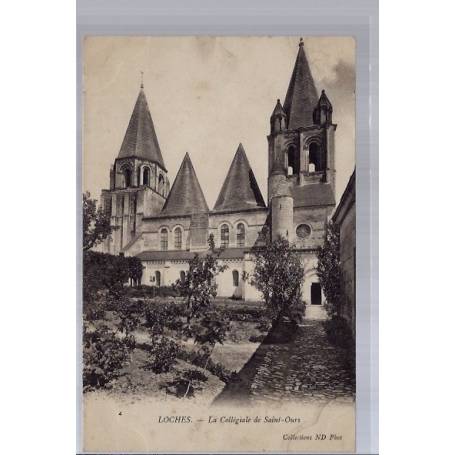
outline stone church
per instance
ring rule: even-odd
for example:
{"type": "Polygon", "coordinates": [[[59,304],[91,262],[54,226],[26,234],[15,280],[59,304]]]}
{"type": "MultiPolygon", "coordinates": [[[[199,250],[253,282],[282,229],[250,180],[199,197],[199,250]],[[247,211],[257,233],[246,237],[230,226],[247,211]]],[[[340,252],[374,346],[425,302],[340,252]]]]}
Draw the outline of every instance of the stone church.
{"type": "Polygon", "coordinates": [[[270,117],[270,130],[268,136],[268,178],[267,199],[262,195],[242,144],[236,150],[214,207],[208,206],[189,155],[185,155],[171,188],[164,159],[142,85],[119,152],[110,172],[110,189],[102,191],[101,204],[110,215],[112,226],[117,227],[101,247],[104,252],[139,257],[144,265],[142,284],[154,286],[168,286],[175,282],[188,268],[188,262],[197,251],[202,253],[208,249],[207,238],[213,234],[217,248],[221,249],[220,260],[229,267],[217,279],[219,296],[256,300],[260,298],[258,291],[242,279],[243,271],[251,272],[254,266],[250,252],[252,247],[262,243],[266,224],[273,238],[281,235],[295,244],[301,255],[305,271],[303,297],[308,306],[320,306],[324,299],[316,272],[318,247],[323,243],[327,221],[335,206],[335,149],[334,145],[336,125],[332,123],[332,106],[324,90],[318,95],[301,39],[284,103],[278,99],[270,117]]]}

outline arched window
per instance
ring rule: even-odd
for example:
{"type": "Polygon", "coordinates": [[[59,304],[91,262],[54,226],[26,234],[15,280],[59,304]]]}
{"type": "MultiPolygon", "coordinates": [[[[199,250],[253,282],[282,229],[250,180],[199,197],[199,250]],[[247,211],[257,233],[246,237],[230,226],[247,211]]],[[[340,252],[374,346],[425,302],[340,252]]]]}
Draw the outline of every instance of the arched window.
{"type": "Polygon", "coordinates": [[[164,178],[162,174],[159,175],[158,184],[158,193],[162,195],[163,195],[164,191],[164,178]]]}
{"type": "Polygon", "coordinates": [[[290,146],[287,151],[288,167],[288,175],[296,175],[299,173],[300,167],[300,159],[299,154],[297,150],[294,146],[290,146]]]}
{"type": "Polygon", "coordinates": [[[160,242],[161,250],[164,251],[168,250],[168,232],[166,228],[162,228],[160,232],[160,242]]]}
{"type": "Polygon", "coordinates": [[[180,250],[182,247],[182,230],[180,227],[176,227],[174,231],[174,247],[176,250],[180,250]]]}
{"type": "Polygon", "coordinates": [[[157,287],[160,287],[161,285],[161,275],[160,271],[156,271],[155,274],[155,283],[157,287]]]}
{"type": "Polygon", "coordinates": [[[226,223],[221,226],[221,230],[220,235],[221,233],[220,240],[221,240],[220,244],[221,248],[228,248],[229,246],[229,227],[226,223]]]}
{"type": "Polygon", "coordinates": [[[143,170],[143,177],[142,184],[145,185],[149,186],[150,184],[150,171],[148,167],[145,167],[143,170]]]}
{"type": "Polygon", "coordinates": [[[125,188],[127,188],[131,186],[131,170],[128,168],[127,168],[123,170],[124,178],[125,188]]]}
{"type": "Polygon", "coordinates": [[[320,147],[317,143],[313,142],[312,142],[309,147],[309,172],[319,172],[324,170],[323,156],[322,155],[320,147]],[[311,167],[311,164],[315,165],[313,166],[315,167],[311,167]]]}
{"type": "Polygon", "coordinates": [[[233,286],[237,287],[238,285],[239,287],[239,272],[237,270],[233,270],[232,274],[233,278],[233,286]]]}
{"type": "Polygon", "coordinates": [[[237,226],[236,238],[237,242],[237,247],[244,247],[245,245],[245,226],[243,223],[239,223],[237,226]]]}
{"type": "Polygon", "coordinates": [[[186,281],[185,280],[186,275],[184,271],[180,271],[180,281],[182,282],[186,281]]]}

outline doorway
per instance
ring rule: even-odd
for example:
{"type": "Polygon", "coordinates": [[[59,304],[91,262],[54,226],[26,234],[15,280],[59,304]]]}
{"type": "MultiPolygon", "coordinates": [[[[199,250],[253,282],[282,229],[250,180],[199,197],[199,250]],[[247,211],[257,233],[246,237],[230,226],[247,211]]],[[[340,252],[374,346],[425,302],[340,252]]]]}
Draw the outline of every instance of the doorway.
{"type": "Polygon", "coordinates": [[[312,283],[311,286],[311,304],[314,305],[321,305],[322,301],[321,294],[321,288],[320,283],[312,283]]]}

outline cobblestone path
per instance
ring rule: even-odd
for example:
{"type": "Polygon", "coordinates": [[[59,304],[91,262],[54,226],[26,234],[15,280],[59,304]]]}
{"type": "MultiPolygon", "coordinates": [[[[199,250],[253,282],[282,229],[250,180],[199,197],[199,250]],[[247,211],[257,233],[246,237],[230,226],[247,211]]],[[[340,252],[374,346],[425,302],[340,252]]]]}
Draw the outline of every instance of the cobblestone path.
{"type": "Polygon", "coordinates": [[[317,401],[346,400],[353,401],[355,390],[355,378],[352,357],[345,349],[333,346],[327,340],[322,321],[314,320],[306,320],[295,330],[290,330],[290,324],[282,323],[271,331],[255,353],[238,374],[237,378],[229,383],[215,400],[214,404],[238,402],[238,404],[253,403],[270,403],[270,401],[317,401]]]}

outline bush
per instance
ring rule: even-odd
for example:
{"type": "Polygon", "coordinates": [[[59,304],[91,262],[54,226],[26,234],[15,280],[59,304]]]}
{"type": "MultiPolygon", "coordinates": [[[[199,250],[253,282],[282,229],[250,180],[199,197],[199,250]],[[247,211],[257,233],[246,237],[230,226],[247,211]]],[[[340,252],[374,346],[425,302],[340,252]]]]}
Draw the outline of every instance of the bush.
{"type": "Polygon", "coordinates": [[[159,335],[163,334],[166,327],[172,330],[179,332],[183,329],[183,323],[182,319],[185,314],[185,306],[174,303],[164,302],[162,303],[150,305],[145,308],[145,325],[153,335],[159,335]]]}
{"type": "Polygon", "coordinates": [[[130,287],[126,289],[127,295],[134,298],[144,298],[167,297],[179,297],[179,292],[175,286],[164,286],[158,287],[154,286],[142,285],[137,287],[130,287]]]}
{"type": "Polygon", "coordinates": [[[134,348],[134,344],[129,336],[123,340],[116,337],[114,332],[110,331],[106,326],[101,326],[90,332],[85,331],[84,335],[83,362],[83,386],[84,390],[96,389],[108,386],[111,381],[119,376],[119,372],[124,365],[129,356],[130,351],[134,348]]]}
{"type": "Polygon", "coordinates": [[[253,343],[260,343],[264,340],[265,336],[263,333],[262,335],[254,336],[250,336],[249,341],[253,343]]]}
{"type": "Polygon", "coordinates": [[[130,279],[136,283],[140,282],[140,277],[142,274],[142,266],[141,262],[138,258],[118,256],[91,251],[85,251],[83,257],[83,290],[84,302],[93,301],[100,290],[108,290],[108,296],[116,300],[123,296],[125,291],[124,286],[130,279]]]}
{"type": "Polygon", "coordinates": [[[338,316],[336,316],[331,319],[324,321],[324,326],[329,342],[334,345],[345,348],[352,348],[354,345],[354,341],[352,333],[345,319],[338,316]]]}
{"type": "Polygon", "coordinates": [[[159,374],[168,372],[175,363],[179,349],[178,345],[172,340],[162,336],[160,337],[154,337],[152,340],[152,344],[149,349],[149,360],[143,368],[147,370],[151,370],[155,373],[159,374]]]}
{"type": "Polygon", "coordinates": [[[241,295],[237,295],[233,294],[230,298],[231,300],[238,301],[242,300],[242,296],[241,295]]]}

